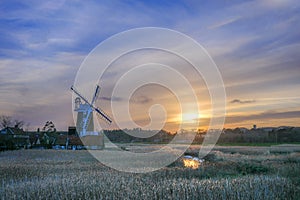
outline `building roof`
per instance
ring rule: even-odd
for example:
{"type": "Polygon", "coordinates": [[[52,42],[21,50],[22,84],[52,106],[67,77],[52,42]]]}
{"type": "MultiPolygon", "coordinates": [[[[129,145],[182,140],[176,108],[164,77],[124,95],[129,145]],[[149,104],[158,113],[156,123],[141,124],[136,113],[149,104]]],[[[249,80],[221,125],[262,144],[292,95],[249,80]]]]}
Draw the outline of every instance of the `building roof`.
{"type": "Polygon", "coordinates": [[[7,127],[3,129],[0,131],[1,134],[10,134],[19,135],[23,135],[26,133],[23,131],[24,130],[16,127],[7,127]]]}
{"type": "Polygon", "coordinates": [[[72,135],[60,135],[56,138],[58,139],[56,140],[55,144],[64,146],[65,144],[66,146],[67,137],[69,141],[69,145],[83,145],[83,144],[81,140],[78,136],[72,135]]]}

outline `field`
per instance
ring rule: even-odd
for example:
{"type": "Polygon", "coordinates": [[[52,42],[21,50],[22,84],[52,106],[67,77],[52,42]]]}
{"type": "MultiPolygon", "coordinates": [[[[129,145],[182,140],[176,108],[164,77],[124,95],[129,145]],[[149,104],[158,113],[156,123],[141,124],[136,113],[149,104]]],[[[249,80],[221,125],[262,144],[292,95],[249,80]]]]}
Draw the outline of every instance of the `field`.
{"type": "MultiPolygon", "coordinates": [[[[205,158],[205,162],[197,169],[184,168],[181,159],[162,169],[151,173],[139,174],[120,172],[109,168],[101,164],[86,151],[48,150],[25,150],[0,152],[0,192],[2,200],[11,199],[265,199],[300,199],[300,150],[299,146],[282,145],[269,147],[240,147],[218,146],[205,158]]],[[[199,150],[199,146],[194,146],[186,152],[193,155],[199,150]]],[[[139,148],[130,146],[126,148],[139,148]]]]}

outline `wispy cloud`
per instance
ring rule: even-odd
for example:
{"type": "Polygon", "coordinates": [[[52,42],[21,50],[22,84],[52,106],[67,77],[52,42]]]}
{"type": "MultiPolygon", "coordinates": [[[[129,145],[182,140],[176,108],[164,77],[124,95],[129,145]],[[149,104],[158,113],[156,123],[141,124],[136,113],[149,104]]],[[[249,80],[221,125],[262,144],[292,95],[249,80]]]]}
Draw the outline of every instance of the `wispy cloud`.
{"type": "Polygon", "coordinates": [[[245,100],[235,99],[229,102],[233,104],[235,103],[242,104],[248,104],[257,102],[254,100],[245,100]]]}
{"type": "Polygon", "coordinates": [[[229,24],[233,23],[241,18],[242,17],[235,17],[233,18],[232,18],[219,22],[208,27],[208,29],[214,29],[219,28],[223,26],[229,25],[229,24]]]}
{"type": "Polygon", "coordinates": [[[112,102],[110,101],[114,101],[118,102],[123,101],[123,99],[119,97],[101,97],[98,99],[102,100],[112,102]]]}
{"type": "Polygon", "coordinates": [[[271,111],[264,112],[256,114],[249,115],[245,115],[227,116],[226,119],[226,123],[235,123],[253,120],[258,122],[258,121],[262,120],[275,119],[295,119],[293,118],[299,119],[300,117],[300,111],[298,110],[294,110],[296,111],[287,111],[283,112],[271,111]]]}
{"type": "Polygon", "coordinates": [[[139,95],[141,96],[137,96],[130,99],[130,102],[138,104],[148,104],[154,101],[153,100],[153,99],[143,95],[139,95]]]}

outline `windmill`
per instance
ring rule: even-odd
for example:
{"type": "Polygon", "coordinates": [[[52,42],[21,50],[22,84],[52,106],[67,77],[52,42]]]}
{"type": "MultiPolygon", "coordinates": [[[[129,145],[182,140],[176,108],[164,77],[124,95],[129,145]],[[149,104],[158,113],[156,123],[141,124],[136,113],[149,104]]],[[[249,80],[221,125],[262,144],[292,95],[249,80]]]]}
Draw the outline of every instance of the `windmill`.
{"type": "Polygon", "coordinates": [[[99,108],[94,105],[98,97],[100,89],[100,88],[97,84],[96,89],[91,102],[90,102],[84,97],[72,86],[71,89],[78,97],[75,100],[75,107],[74,111],[78,112],[76,126],[80,137],[82,137],[90,135],[98,135],[99,133],[94,131],[93,114],[94,111],[106,122],[111,125],[112,121],[108,115],[106,114],[99,108]],[[81,102],[82,99],[84,103],[81,102]]]}

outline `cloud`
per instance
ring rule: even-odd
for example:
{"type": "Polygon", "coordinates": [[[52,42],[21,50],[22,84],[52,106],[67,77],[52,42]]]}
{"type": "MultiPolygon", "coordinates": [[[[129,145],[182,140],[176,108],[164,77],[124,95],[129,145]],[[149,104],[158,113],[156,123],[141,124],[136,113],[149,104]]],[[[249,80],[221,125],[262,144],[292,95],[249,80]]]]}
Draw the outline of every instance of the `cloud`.
{"type": "Polygon", "coordinates": [[[152,102],[153,100],[153,99],[143,95],[141,95],[130,99],[130,102],[137,104],[147,104],[152,102]]]}
{"type": "Polygon", "coordinates": [[[106,101],[110,101],[108,102],[114,101],[118,102],[123,101],[123,99],[119,97],[100,97],[99,99],[106,101]]]}
{"type": "Polygon", "coordinates": [[[32,128],[40,127],[42,122],[50,119],[57,122],[57,128],[60,130],[66,130],[67,126],[71,123],[71,94],[72,94],[69,88],[72,84],[74,80],[77,68],[82,59],[82,55],[78,54],[64,53],[55,55],[48,59],[18,58],[20,59],[0,59],[0,67],[1,71],[0,78],[0,91],[1,95],[0,106],[1,114],[5,114],[15,116],[25,121],[30,123],[32,128]]]}
{"type": "Polygon", "coordinates": [[[243,101],[239,99],[235,99],[229,102],[233,104],[235,103],[244,104],[254,103],[257,101],[253,100],[245,100],[243,101]]]}
{"type": "Polygon", "coordinates": [[[238,17],[236,17],[222,21],[208,27],[208,29],[214,29],[222,27],[230,24],[233,23],[241,18],[239,15],[238,17]]]}
{"type": "Polygon", "coordinates": [[[295,111],[291,111],[281,112],[271,111],[263,112],[258,114],[254,114],[246,116],[237,116],[239,115],[231,116],[227,116],[226,119],[226,123],[239,123],[241,122],[253,120],[258,121],[272,119],[279,119],[277,120],[283,119],[287,119],[300,118],[300,111],[296,110],[295,111]]]}
{"type": "MultiPolygon", "coordinates": [[[[1,95],[0,108],[2,112],[19,112],[31,122],[38,121],[44,114],[48,120],[56,117],[62,124],[65,118],[69,117],[66,110],[55,109],[56,112],[49,112],[62,105],[71,105],[70,100],[69,86],[73,83],[76,72],[85,55],[93,49],[97,44],[115,33],[133,28],[148,26],[158,26],[178,30],[192,37],[203,45],[208,51],[217,64],[222,74],[228,94],[233,100],[229,103],[236,104],[255,104],[254,100],[233,99],[232,97],[247,98],[254,94],[256,99],[267,97],[272,98],[286,96],[299,97],[299,58],[297,54],[300,43],[298,25],[300,21],[299,2],[292,0],[281,1],[261,0],[243,2],[225,1],[221,3],[201,3],[194,1],[170,3],[142,2],[133,2],[129,4],[123,1],[87,2],[77,2],[71,5],[68,1],[58,0],[50,3],[41,1],[32,0],[20,2],[4,0],[0,9],[0,91],[1,95]],[[32,112],[39,109],[38,113],[32,112]]],[[[293,116],[293,113],[278,113],[262,113],[252,116],[256,118],[293,116]]],[[[149,103],[153,100],[145,96],[139,96],[131,101],[141,105],[149,103]]],[[[104,78],[110,81],[123,70],[118,66],[115,71],[108,72],[104,78]]],[[[104,103],[124,100],[118,97],[110,98],[108,93],[102,93],[104,103]]],[[[282,104],[282,108],[290,108],[291,104],[287,101],[282,104]]],[[[267,106],[271,109],[277,110],[269,104],[254,112],[260,112],[267,106]]],[[[173,60],[185,70],[186,65],[173,60]]],[[[187,76],[191,79],[191,75],[186,71],[187,76]]],[[[155,57],[150,54],[151,60],[155,57]]],[[[168,62],[172,66],[176,65],[168,62]]]]}

